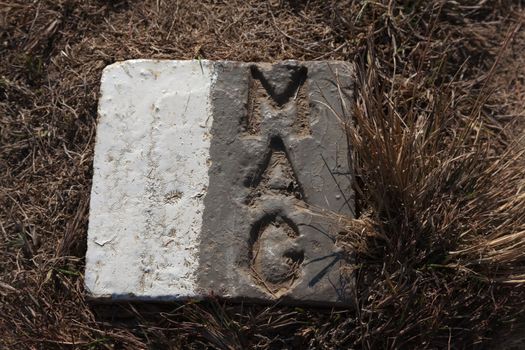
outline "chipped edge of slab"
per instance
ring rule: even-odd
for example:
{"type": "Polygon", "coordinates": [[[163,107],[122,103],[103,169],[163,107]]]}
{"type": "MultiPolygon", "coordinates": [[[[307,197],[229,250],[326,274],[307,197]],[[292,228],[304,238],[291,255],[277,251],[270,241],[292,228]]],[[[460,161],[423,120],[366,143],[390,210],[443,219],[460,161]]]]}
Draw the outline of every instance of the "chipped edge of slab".
{"type": "Polygon", "coordinates": [[[86,260],[85,287],[90,298],[124,300],[178,300],[198,297],[196,290],[196,270],[205,193],[209,182],[208,176],[210,137],[209,133],[213,119],[211,111],[210,93],[215,77],[212,63],[204,61],[130,60],[109,65],[103,71],[99,104],[99,118],[95,149],[93,184],[91,192],[88,245],[86,260]],[[174,115],[174,111],[182,111],[181,115],[174,115]],[[188,149],[178,153],[179,147],[188,149]],[[179,245],[176,251],[172,245],[179,245]],[[177,235],[177,230],[185,234],[177,235]]]}

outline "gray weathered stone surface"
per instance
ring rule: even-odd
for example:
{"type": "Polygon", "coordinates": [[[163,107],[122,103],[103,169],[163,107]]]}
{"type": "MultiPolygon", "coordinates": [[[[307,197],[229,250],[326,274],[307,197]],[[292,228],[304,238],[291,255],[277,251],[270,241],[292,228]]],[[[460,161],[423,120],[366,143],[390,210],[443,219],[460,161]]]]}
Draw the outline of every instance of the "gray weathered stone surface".
{"type": "Polygon", "coordinates": [[[86,284],[93,296],[132,299],[173,299],[200,298],[211,294],[238,300],[316,304],[349,304],[354,286],[353,276],[346,275],[344,267],[353,262],[335,245],[335,237],[340,228],[333,213],[354,216],[354,200],[347,142],[341,119],[349,119],[353,79],[351,65],[343,62],[304,62],[288,61],[272,64],[195,61],[139,61],[125,62],[106,70],[103,80],[97,141],[86,272],[86,284]],[[140,100],[130,99],[128,88],[139,95],[148,83],[148,90],[140,100]],[[116,133],[127,134],[128,139],[124,146],[115,141],[116,133]],[[120,219],[115,223],[106,223],[114,218],[106,211],[113,211],[120,219]],[[124,220],[131,212],[134,216],[132,227],[124,220]],[[116,89],[126,75],[127,87],[116,89]],[[145,131],[135,131],[143,121],[145,131]],[[138,190],[133,188],[134,183],[143,183],[138,190]],[[129,102],[139,107],[130,110],[129,102]],[[120,117],[123,108],[130,112],[120,117]]]}

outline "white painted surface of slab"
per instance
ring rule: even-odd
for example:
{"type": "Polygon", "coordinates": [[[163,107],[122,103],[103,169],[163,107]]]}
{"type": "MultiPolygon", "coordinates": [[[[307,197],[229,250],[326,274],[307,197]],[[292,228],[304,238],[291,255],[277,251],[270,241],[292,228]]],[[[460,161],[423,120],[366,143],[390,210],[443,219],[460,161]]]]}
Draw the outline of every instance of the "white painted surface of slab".
{"type": "Polygon", "coordinates": [[[128,297],[132,295],[136,298],[174,299],[196,295],[195,272],[198,266],[198,250],[204,199],[208,184],[209,153],[212,116],[210,109],[210,93],[213,82],[213,67],[208,61],[176,61],[132,60],[108,66],[103,73],[99,106],[99,121],[95,150],[93,183],[91,199],[85,282],[88,292],[94,297],[128,297]]]}

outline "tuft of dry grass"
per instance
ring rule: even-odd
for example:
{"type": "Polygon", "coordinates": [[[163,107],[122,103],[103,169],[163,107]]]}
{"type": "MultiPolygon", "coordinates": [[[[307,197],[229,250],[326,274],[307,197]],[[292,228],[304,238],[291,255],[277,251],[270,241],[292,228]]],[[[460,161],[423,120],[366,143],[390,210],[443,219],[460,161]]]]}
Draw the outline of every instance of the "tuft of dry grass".
{"type": "Polygon", "coordinates": [[[524,251],[525,212],[523,144],[525,100],[523,6],[522,1],[306,1],[167,1],[41,0],[0,2],[0,252],[0,347],[11,349],[49,349],[292,348],[358,348],[362,349],[451,348],[455,349],[490,347],[488,340],[524,321],[524,251]],[[272,306],[228,305],[219,300],[183,305],[141,305],[89,306],[83,295],[83,273],[98,89],[101,70],[108,64],[129,58],[218,59],[253,61],[336,59],[355,61],[358,68],[354,121],[348,128],[356,167],[359,218],[348,222],[348,234],[337,238],[342,246],[357,252],[358,307],[354,310],[322,310],[272,306]]]}
{"type": "MultiPolygon", "coordinates": [[[[417,66],[406,68],[415,70],[405,76],[386,71],[377,65],[376,48],[371,45],[366,52],[358,76],[358,95],[349,134],[356,166],[361,216],[371,221],[373,229],[362,230],[365,250],[358,250],[359,304],[362,335],[356,335],[364,348],[445,348],[460,338],[466,345],[482,344],[482,335],[488,334],[503,320],[524,316],[523,281],[525,270],[525,179],[524,175],[525,151],[516,140],[510,139],[483,107],[489,76],[479,84],[455,84],[457,78],[453,76],[446,84],[434,86],[432,70],[422,70],[417,66]]],[[[349,221],[349,231],[355,230],[354,224],[349,221]]]]}

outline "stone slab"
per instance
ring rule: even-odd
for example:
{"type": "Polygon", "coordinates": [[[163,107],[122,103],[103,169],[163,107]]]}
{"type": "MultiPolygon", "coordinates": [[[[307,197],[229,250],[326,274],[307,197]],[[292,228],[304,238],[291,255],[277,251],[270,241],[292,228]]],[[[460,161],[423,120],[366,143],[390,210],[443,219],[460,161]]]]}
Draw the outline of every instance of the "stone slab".
{"type": "Polygon", "coordinates": [[[354,199],[347,141],[341,119],[349,119],[353,87],[353,67],[350,63],[334,61],[310,62],[285,61],[272,64],[239,62],[131,60],[107,66],[102,75],[86,260],[85,284],[89,295],[99,300],[149,300],[160,301],[198,299],[213,295],[235,300],[331,305],[350,305],[354,288],[354,277],[346,272],[353,258],[336,247],[336,235],[340,229],[336,214],[354,216],[354,199]]]}

